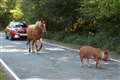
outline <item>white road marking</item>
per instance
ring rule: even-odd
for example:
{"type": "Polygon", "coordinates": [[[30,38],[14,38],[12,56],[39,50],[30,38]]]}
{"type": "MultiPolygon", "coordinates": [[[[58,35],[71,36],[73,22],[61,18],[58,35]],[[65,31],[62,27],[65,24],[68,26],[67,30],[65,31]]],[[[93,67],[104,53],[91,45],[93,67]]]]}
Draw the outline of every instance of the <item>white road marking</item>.
{"type": "Polygon", "coordinates": [[[60,48],[54,48],[50,47],[52,48],[45,48],[46,50],[50,50],[53,51],[51,50],[56,51],[64,51],[64,49],[60,48]]]}
{"type": "Polygon", "coordinates": [[[25,80],[47,80],[47,79],[35,78],[30,78],[26,79],[22,79],[25,80]]]}
{"type": "Polygon", "coordinates": [[[11,45],[7,45],[5,46],[0,46],[2,48],[9,48],[16,47],[11,45]]]}
{"type": "Polygon", "coordinates": [[[110,58],[111,61],[119,62],[120,64],[120,61],[115,59],[110,58]]]}
{"type": "Polygon", "coordinates": [[[2,59],[0,59],[0,62],[8,71],[15,79],[16,80],[22,80],[12,71],[2,59]]]}
{"type": "Polygon", "coordinates": [[[79,52],[79,50],[70,48],[60,45],[47,42],[44,41],[44,43],[49,45],[56,46],[58,47],[67,49],[79,52]]]}
{"type": "Polygon", "coordinates": [[[2,47],[4,46],[0,46],[0,49],[4,48],[2,47]]]}
{"type": "Polygon", "coordinates": [[[27,52],[27,50],[21,49],[1,49],[0,52],[22,52],[20,51],[24,52],[27,52]]]}

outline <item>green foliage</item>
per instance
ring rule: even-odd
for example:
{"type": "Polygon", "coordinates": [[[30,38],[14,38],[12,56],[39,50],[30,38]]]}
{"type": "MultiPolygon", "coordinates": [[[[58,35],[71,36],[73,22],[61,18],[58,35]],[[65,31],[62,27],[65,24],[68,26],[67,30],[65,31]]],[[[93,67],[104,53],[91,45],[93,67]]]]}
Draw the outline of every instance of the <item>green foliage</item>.
{"type": "Polygon", "coordinates": [[[24,15],[21,9],[21,0],[16,0],[16,4],[14,8],[10,10],[11,16],[10,16],[12,20],[22,20],[24,16],[24,15]]]}
{"type": "Polygon", "coordinates": [[[22,19],[24,15],[23,14],[21,8],[21,1],[23,0],[0,0],[0,25],[1,27],[5,27],[8,23],[9,21],[14,20],[24,20],[22,19]]]}
{"type": "Polygon", "coordinates": [[[7,5],[7,1],[5,0],[0,0],[0,25],[1,27],[6,25],[3,24],[6,24],[8,22],[9,16],[9,9],[7,5]]]}
{"type": "Polygon", "coordinates": [[[65,36],[66,33],[62,31],[58,32],[52,31],[54,32],[47,32],[47,35],[46,33],[45,38],[50,39],[57,40],[58,41],[62,41],[66,35],[65,36]]]}
{"type": "Polygon", "coordinates": [[[49,26],[50,27],[47,29],[53,30],[51,29],[56,30],[64,30],[65,28],[66,27],[72,24],[74,19],[75,19],[78,14],[77,10],[75,9],[78,8],[80,5],[80,1],[82,0],[39,0],[41,1],[35,0],[28,0],[30,1],[23,0],[23,6],[27,4],[28,5],[29,3],[29,6],[24,7],[22,8],[24,12],[24,13],[29,20],[30,22],[34,22],[42,17],[43,19],[47,20],[47,22],[49,26]],[[30,14],[31,12],[33,14],[30,14]],[[26,12],[27,10],[28,12],[26,12]],[[28,13],[29,11],[30,13],[28,13]]]}
{"type": "Polygon", "coordinates": [[[84,0],[84,1],[81,8],[80,9],[80,10],[83,14],[85,17],[90,18],[90,17],[95,19],[98,25],[102,25],[100,24],[104,25],[111,24],[112,26],[111,27],[101,26],[102,28],[108,30],[112,28],[112,29],[116,29],[115,26],[117,25],[119,28],[120,29],[119,25],[120,17],[120,1],[118,0],[84,0]]]}

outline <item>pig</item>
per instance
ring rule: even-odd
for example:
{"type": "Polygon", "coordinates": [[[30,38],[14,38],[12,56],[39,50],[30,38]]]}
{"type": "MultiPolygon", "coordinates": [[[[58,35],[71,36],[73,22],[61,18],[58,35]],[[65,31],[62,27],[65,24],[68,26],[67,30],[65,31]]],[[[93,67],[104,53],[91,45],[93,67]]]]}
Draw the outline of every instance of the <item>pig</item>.
{"type": "Polygon", "coordinates": [[[106,48],[103,52],[96,48],[91,46],[84,46],[80,47],[80,54],[79,52],[81,63],[83,63],[83,59],[88,59],[89,62],[89,59],[94,59],[96,62],[96,69],[98,66],[98,64],[100,60],[102,60],[107,61],[109,57],[109,50],[107,49],[106,48]]]}

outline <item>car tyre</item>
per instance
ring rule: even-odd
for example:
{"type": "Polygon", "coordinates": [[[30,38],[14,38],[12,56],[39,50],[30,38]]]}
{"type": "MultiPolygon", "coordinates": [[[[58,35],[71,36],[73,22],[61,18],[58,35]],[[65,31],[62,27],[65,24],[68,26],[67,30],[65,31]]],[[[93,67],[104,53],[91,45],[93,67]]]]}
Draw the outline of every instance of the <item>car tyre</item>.
{"type": "Polygon", "coordinates": [[[8,40],[13,40],[13,38],[10,34],[8,38],[10,39],[8,40]]]}
{"type": "Polygon", "coordinates": [[[8,36],[6,32],[5,34],[5,38],[8,39],[8,36]]]}

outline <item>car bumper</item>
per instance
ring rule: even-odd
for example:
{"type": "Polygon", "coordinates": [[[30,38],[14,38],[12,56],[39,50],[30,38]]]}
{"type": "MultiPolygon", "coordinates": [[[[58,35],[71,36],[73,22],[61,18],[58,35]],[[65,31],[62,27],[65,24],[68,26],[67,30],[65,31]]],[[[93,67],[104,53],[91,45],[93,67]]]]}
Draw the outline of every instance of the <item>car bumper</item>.
{"type": "Polygon", "coordinates": [[[20,33],[13,35],[14,40],[15,39],[26,38],[27,38],[27,34],[25,33],[20,33]]]}

